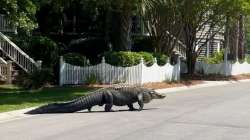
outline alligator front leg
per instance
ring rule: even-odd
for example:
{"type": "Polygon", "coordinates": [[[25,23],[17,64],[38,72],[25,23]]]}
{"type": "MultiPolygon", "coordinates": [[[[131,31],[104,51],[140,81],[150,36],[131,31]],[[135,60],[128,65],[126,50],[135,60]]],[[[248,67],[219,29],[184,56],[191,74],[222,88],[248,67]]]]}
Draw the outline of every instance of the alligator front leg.
{"type": "Polygon", "coordinates": [[[91,112],[91,107],[90,108],[89,106],[88,111],[91,112]]]}
{"type": "Polygon", "coordinates": [[[129,110],[130,111],[135,111],[136,110],[133,106],[133,104],[128,104],[129,110]]]}
{"type": "Polygon", "coordinates": [[[113,112],[113,110],[111,109],[113,105],[113,95],[108,91],[107,95],[105,95],[105,102],[106,100],[105,111],[108,112],[113,112]]]}
{"type": "Polygon", "coordinates": [[[142,110],[144,106],[143,100],[143,96],[144,95],[140,94],[138,96],[138,103],[140,107],[139,107],[138,111],[141,111],[142,110]]]}

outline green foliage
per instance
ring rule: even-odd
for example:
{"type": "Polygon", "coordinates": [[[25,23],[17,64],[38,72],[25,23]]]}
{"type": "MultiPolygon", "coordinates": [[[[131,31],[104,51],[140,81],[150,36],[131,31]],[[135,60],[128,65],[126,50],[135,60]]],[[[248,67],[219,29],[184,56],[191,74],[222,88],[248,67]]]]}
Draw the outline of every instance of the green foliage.
{"type": "Polygon", "coordinates": [[[86,83],[84,84],[90,84],[88,85],[94,84],[98,84],[99,82],[96,76],[94,75],[96,74],[91,73],[86,79],[86,83]]]}
{"type": "Polygon", "coordinates": [[[89,60],[84,56],[80,54],[74,53],[68,53],[63,56],[63,57],[66,63],[67,63],[78,66],[85,66],[89,65],[89,60]]]}
{"type": "Polygon", "coordinates": [[[99,62],[101,58],[100,56],[105,52],[110,50],[109,49],[105,42],[103,38],[90,37],[88,38],[81,38],[70,41],[72,42],[68,45],[67,50],[68,52],[77,53],[87,57],[90,61],[91,65],[92,64],[100,63],[99,62]]]}
{"type": "Polygon", "coordinates": [[[42,87],[49,83],[53,82],[54,77],[53,73],[51,69],[40,69],[42,70],[37,70],[31,73],[32,74],[23,73],[19,74],[18,78],[17,76],[17,81],[16,81],[18,86],[23,87],[25,89],[37,89],[42,87]]]}
{"type": "Polygon", "coordinates": [[[222,51],[214,53],[211,57],[207,58],[204,58],[204,61],[209,64],[218,64],[223,62],[224,60],[224,51],[222,51]]]}
{"type": "Polygon", "coordinates": [[[154,54],[147,52],[132,52],[122,51],[120,52],[106,52],[104,55],[107,63],[111,64],[111,65],[127,67],[137,65],[140,63],[141,58],[145,59],[144,60],[144,63],[148,66],[149,66],[153,65],[154,61],[154,58],[155,56],[159,65],[163,65],[166,64],[167,58],[167,56],[163,54],[154,54]]]}
{"type": "Polygon", "coordinates": [[[162,66],[166,64],[168,59],[168,56],[164,54],[156,53],[153,54],[153,55],[157,60],[158,65],[162,66]]]}
{"type": "Polygon", "coordinates": [[[0,11],[4,13],[3,14],[7,15],[8,19],[10,20],[12,24],[28,32],[29,32],[36,28],[37,26],[35,15],[37,10],[37,6],[33,3],[33,0],[1,0],[0,3],[0,11]]]}
{"type": "Polygon", "coordinates": [[[1,85],[0,86],[0,98],[1,96],[0,105],[0,112],[4,112],[9,111],[21,109],[43,105],[50,103],[68,101],[79,97],[84,96],[89,92],[95,89],[93,89],[88,88],[84,87],[55,87],[45,88],[38,90],[26,90],[18,88],[8,87],[1,85]]]}
{"type": "Polygon", "coordinates": [[[146,65],[149,66],[153,65],[154,63],[154,58],[152,54],[147,52],[138,52],[139,55],[143,58],[146,65]]]}
{"type": "Polygon", "coordinates": [[[151,52],[155,51],[152,49],[154,48],[153,45],[152,41],[150,37],[140,36],[134,36],[133,39],[133,44],[132,51],[138,52],[141,51],[151,52]]]}
{"type": "MultiPolygon", "coordinates": [[[[246,31],[246,44],[247,48],[246,46],[247,51],[249,50],[250,52],[250,15],[249,15],[247,16],[246,17],[245,25],[246,31]]],[[[245,52],[247,53],[249,52],[245,52]]]]}
{"type": "Polygon", "coordinates": [[[246,60],[248,64],[249,63],[250,65],[250,56],[246,56],[246,60]]]}
{"type": "Polygon", "coordinates": [[[42,60],[43,62],[43,66],[46,67],[51,67],[55,65],[59,59],[58,48],[56,43],[52,40],[46,37],[40,36],[32,38],[30,45],[26,50],[29,55],[36,60],[42,60]]]}
{"type": "Polygon", "coordinates": [[[106,52],[104,55],[107,63],[108,63],[115,66],[120,66],[127,67],[139,64],[140,63],[141,55],[135,52],[131,52],[121,51],[119,52],[106,52]]]}

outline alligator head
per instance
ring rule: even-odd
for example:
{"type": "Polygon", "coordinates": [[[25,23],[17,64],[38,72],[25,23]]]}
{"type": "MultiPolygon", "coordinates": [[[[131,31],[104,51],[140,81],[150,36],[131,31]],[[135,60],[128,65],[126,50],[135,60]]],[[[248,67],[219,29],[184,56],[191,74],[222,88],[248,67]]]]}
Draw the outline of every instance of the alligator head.
{"type": "Polygon", "coordinates": [[[161,99],[165,98],[165,95],[159,93],[151,89],[143,89],[143,102],[146,103],[150,102],[152,99],[161,99]]]}

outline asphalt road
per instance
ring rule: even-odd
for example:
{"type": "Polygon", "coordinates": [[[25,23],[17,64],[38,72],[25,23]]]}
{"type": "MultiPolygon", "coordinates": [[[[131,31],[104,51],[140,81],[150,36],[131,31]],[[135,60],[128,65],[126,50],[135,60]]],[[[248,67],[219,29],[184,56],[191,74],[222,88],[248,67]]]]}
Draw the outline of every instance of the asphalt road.
{"type": "Polygon", "coordinates": [[[190,90],[172,93],[167,94],[167,98],[163,100],[157,100],[145,105],[145,110],[138,112],[132,112],[126,111],[127,107],[117,108],[114,109],[122,111],[108,113],[102,112],[102,108],[96,108],[96,112],[90,113],[83,112],[68,114],[55,114],[37,115],[30,117],[3,123],[0,123],[0,140],[79,140],[77,139],[86,140],[250,140],[250,82],[247,83],[233,84],[221,86],[206,88],[190,90]]]}

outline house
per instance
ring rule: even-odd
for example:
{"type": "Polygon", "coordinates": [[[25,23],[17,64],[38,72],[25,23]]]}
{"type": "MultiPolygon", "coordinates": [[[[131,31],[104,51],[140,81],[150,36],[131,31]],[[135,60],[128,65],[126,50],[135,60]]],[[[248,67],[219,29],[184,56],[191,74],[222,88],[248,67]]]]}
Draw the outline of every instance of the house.
{"type": "Polygon", "coordinates": [[[206,57],[210,57],[212,55],[216,52],[220,52],[223,48],[224,42],[224,34],[223,30],[218,32],[218,29],[214,28],[210,29],[210,27],[209,25],[205,25],[204,29],[202,31],[198,31],[196,35],[197,40],[198,40],[196,48],[197,50],[201,45],[202,47],[200,54],[198,58],[198,60],[202,60],[202,58],[206,57]]]}

